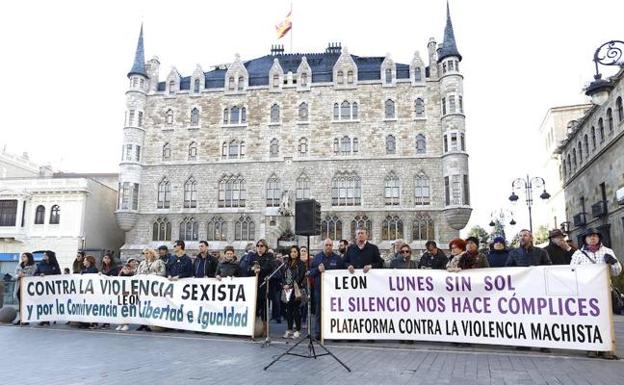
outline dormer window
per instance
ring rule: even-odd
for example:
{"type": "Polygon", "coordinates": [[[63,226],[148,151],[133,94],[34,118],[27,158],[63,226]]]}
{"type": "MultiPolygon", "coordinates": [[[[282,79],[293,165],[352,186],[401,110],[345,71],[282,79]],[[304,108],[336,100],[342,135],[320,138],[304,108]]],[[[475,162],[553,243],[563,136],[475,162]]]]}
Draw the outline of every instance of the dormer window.
{"type": "Polygon", "coordinates": [[[238,91],[243,91],[244,89],[245,82],[245,78],[242,76],[241,75],[238,79],[238,91]]]}
{"type": "Polygon", "coordinates": [[[193,84],[193,92],[196,93],[200,93],[200,80],[198,79],[194,79],[193,84]]]}
{"type": "Polygon", "coordinates": [[[389,68],[385,70],[385,83],[387,84],[391,84],[392,82],[392,69],[389,68]]]}
{"type": "Polygon", "coordinates": [[[272,87],[275,88],[279,88],[280,84],[280,78],[278,74],[274,74],[273,77],[272,87]]]}
{"type": "Polygon", "coordinates": [[[343,84],[344,82],[344,76],[343,71],[338,71],[337,74],[337,83],[339,84],[343,84]]]}
{"type": "Polygon", "coordinates": [[[234,91],[235,89],[235,81],[234,77],[230,77],[228,81],[228,90],[230,91],[234,91]]]}
{"type": "Polygon", "coordinates": [[[416,67],[415,70],[414,77],[415,75],[415,81],[419,81],[418,82],[422,81],[422,71],[420,67],[416,67]]]}
{"type": "Polygon", "coordinates": [[[303,87],[307,87],[308,81],[308,77],[307,73],[302,73],[300,79],[300,85],[303,87]]]}
{"type": "Polygon", "coordinates": [[[354,75],[353,71],[349,70],[347,73],[347,83],[349,84],[353,84],[354,82],[354,75]]]}
{"type": "Polygon", "coordinates": [[[171,95],[175,94],[175,81],[171,80],[170,82],[169,80],[169,95],[171,95]]]}

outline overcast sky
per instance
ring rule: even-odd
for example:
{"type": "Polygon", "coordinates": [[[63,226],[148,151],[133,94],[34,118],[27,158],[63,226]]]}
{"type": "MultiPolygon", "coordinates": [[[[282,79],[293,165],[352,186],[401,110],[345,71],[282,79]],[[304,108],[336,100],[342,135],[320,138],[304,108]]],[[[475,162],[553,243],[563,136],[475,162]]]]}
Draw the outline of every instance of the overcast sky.
{"type": "MultiPolygon", "coordinates": [[[[0,3],[0,73],[4,76],[1,94],[0,146],[13,153],[28,152],[33,160],[67,172],[118,172],[127,73],[131,67],[141,20],[145,23],[146,60],[155,55],[161,60],[161,80],[174,64],[183,75],[190,75],[198,62],[206,69],[211,65],[231,62],[236,52],[245,60],[265,55],[276,41],[274,27],[288,12],[290,1],[130,1],[25,1],[0,3]]],[[[512,179],[527,174],[539,175],[541,140],[538,129],[547,109],[554,106],[581,103],[587,100],[580,90],[593,77],[593,51],[606,40],[624,39],[621,21],[624,13],[624,0],[539,0],[511,1],[489,0],[454,0],[450,3],[457,44],[463,58],[467,142],[470,158],[473,216],[469,225],[478,224],[487,227],[492,209],[506,207],[512,179]]],[[[362,1],[294,0],[293,5],[293,50],[299,52],[321,52],[331,40],[341,42],[353,54],[363,56],[382,56],[389,52],[397,62],[408,63],[417,49],[425,59],[428,37],[442,41],[447,8],[444,0],[406,0],[362,1]]],[[[526,226],[525,205],[516,209],[519,226],[526,226]]],[[[283,41],[288,51],[290,40],[288,36],[283,41]]]]}

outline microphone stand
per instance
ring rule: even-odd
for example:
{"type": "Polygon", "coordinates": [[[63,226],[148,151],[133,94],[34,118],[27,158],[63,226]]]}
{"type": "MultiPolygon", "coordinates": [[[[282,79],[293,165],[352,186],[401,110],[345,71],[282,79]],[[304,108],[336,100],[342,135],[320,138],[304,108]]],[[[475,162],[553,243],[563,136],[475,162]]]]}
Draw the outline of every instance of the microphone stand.
{"type": "Polygon", "coordinates": [[[285,262],[282,262],[273,272],[264,278],[264,281],[259,287],[265,286],[265,307],[266,329],[266,337],[261,347],[263,348],[267,347],[271,344],[269,314],[269,281],[275,274],[281,270],[284,265],[285,267],[285,262]]]}
{"type": "MultiPolygon", "coordinates": [[[[307,317],[308,334],[302,338],[286,351],[277,357],[264,368],[264,372],[271,366],[285,356],[290,355],[305,358],[312,358],[316,359],[318,357],[329,355],[349,372],[351,372],[351,369],[337,357],[323,344],[319,341],[314,341],[311,329],[312,324],[311,307],[311,282],[312,278],[309,275],[312,257],[308,254],[306,279],[308,300],[307,307],[308,316],[307,317]],[[301,342],[307,342],[307,354],[304,354],[292,352],[301,342]],[[317,353],[314,347],[315,343],[325,351],[325,353],[317,353]]],[[[307,239],[307,243],[308,253],[310,250],[310,237],[308,234],[307,239]]],[[[319,282],[316,283],[321,285],[322,273],[319,277],[319,282]]],[[[319,297],[316,301],[320,301],[319,297]]],[[[320,306],[319,307],[319,311],[321,311],[320,306]]]]}

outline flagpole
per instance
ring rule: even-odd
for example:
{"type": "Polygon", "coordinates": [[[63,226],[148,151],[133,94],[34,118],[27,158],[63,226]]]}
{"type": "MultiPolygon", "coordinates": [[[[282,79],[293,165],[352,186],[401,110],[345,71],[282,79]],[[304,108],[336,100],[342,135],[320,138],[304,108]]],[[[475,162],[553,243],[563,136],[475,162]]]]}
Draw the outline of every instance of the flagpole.
{"type": "Polygon", "coordinates": [[[290,23],[291,21],[290,38],[290,52],[293,53],[293,29],[292,24],[293,26],[293,19],[292,21],[293,16],[292,11],[292,0],[291,0],[290,5],[290,14],[291,18],[290,23]]]}

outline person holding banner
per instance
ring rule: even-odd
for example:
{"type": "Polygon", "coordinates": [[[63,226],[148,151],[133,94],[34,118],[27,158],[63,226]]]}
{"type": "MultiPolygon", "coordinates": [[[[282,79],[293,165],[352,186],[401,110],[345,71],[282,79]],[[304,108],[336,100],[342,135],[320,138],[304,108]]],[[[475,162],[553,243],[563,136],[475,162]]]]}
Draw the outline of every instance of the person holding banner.
{"type": "Polygon", "coordinates": [[[50,250],[46,250],[43,254],[42,261],[37,264],[37,267],[33,275],[37,276],[56,275],[61,274],[61,270],[58,263],[56,256],[54,252],[50,250]]]}
{"type": "Polygon", "coordinates": [[[161,260],[153,249],[145,248],[143,252],[145,259],[141,261],[137,269],[137,274],[142,275],[140,274],[146,275],[148,274],[153,275],[157,275],[162,277],[166,277],[166,267],[165,263],[161,260]]]}
{"type": "Polygon", "coordinates": [[[394,269],[417,269],[417,262],[412,260],[412,251],[410,246],[405,243],[401,243],[401,246],[399,252],[400,257],[392,259],[390,267],[394,269]]]}
{"type": "Polygon", "coordinates": [[[315,328],[314,333],[314,338],[320,341],[321,337],[321,284],[321,274],[326,270],[330,270],[345,269],[345,265],[341,256],[333,251],[333,242],[330,238],[326,238],[323,244],[323,251],[316,255],[313,260],[310,268],[309,275],[313,280],[313,303],[315,316],[314,321],[315,328]]]}
{"type": "Polygon", "coordinates": [[[422,256],[419,261],[418,266],[419,269],[445,269],[448,262],[448,259],[443,251],[438,248],[435,241],[429,240],[424,244],[427,250],[422,256]]]}
{"type": "Polygon", "coordinates": [[[167,275],[170,280],[176,280],[182,278],[193,277],[193,263],[192,261],[185,252],[185,243],[181,240],[177,240],[174,244],[174,250],[175,256],[169,259],[167,263],[166,268],[167,275]]]}
{"type": "Polygon", "coordinates": [[[108,276],[118,276],[121,269],[121,267],[116,265],[112,254],[107,252],[102,259],[102,265],[100,270],[100,274],[108,276]]]}
{"type": "MultiPolygon", "coordinates": [[[[601,264],[605,264],[609,266],[609,270],[612,277],[620,276],[622,269],[622,265],[616,257],[613,250],[603,245],[603,241],[602,234],[596,228],[588,228],[582,235],[583,243],[582,247],[576,250],[571,259],[570,265],[601,264]]],[[[587,356],[593,358],[600,356],[609,359],[618,359],[612,352],[606,352],[588,351],[587,356]]],[[[611,295],[615,294],[612,291],[611,295]]]]}
{"type": "Polygon", "coordinates": [[[199,278],[209,277],[214,278],[218,263],[218,258],[217,258],[209,254],[209,245],[207,241],[203,240],[199,242],[199,252],[196,257],[193,263],[193,267],[194,277],[199,278]]]}
{"type": "Polygon", "coordinates": [[[85,252],[81,250],[78,250],[74,262],[73,260],[72,269],[72,273],[75,274],[80,274],[84,266],[83,263],[85,255],[85,252]]]}
{"type": "Polygon", "coordinates": [[[290,249],[290,253],[286,260],[286,264],[282,276],[281,283],[282,287],[281,294],[281,300],[286,306],[287,329],[282,338],[299,338],[301,329],[301,308],[303,287],[306,273],[306,268],[300,257],[300,251],[298,247],[293,245],[290,249]]]}
{"type": "Polygon", "coordinates": [[[83,260],[83,268],[80,272],[80,274],[97,274],[98,270],[96,266],[95,267],[96,263],[95,257],[91,255],[87,255],[83,260]]]}
{"type": "Polygon", "coordinates": [[[514,266],[519,266],[523,267],[545,265],[553,265],[546,250],[533,246],[533,234],[528,230],[524,229],[519,232],[520,242],[520,247],[517,248],[510,251],[506,265],[507,267],[514,266]]]}
{"type": "Polygon", "coordinates": [[[350,273],[354,273],[355,269],[362,269],[365,274],[372,268],[383,268],[384,265],[384,261],[381,257],[378,247],[368,241],[368,234],[366,228],[359,228],[356,232],[356,243],[349,246],[344,257],[344,263],[347,267],[350,273]]]}
{"type": "Polygon", "coordinates": [[[496,236],[494,240],[490,250],[487,256],[490,267],[505,267],[509,255],[509,251],[507,248],[505,239],[501,236],[496,236]]]}
{"type": "MultiPolygon", "coordinates": [[[[20,294],[20,289],[21,279],[24,277],[33,276],[35,272],[36,268],[34,261],[33,253],[26,252],[21,254],[21,260],[15,270],[16,280],[14,288],[14,295],[18,302],[18,310],[21,309],[20,294]]],[[[18,325],[21,323],[19,319],[13,322],[14,325],[18,325]]],[[[17,315],[21,314],[19,310],[17,315]]]]}
{"type": "Polygon", "coordinates": [[[241,277],[241,269],[238,263],[236,263],[236,258],[235,249],[231,246],[226,246],[224,249],[224,256],[222,261],[218,265],[215,273],[215,277],[220,280],[224,277],[241,277]]]}

